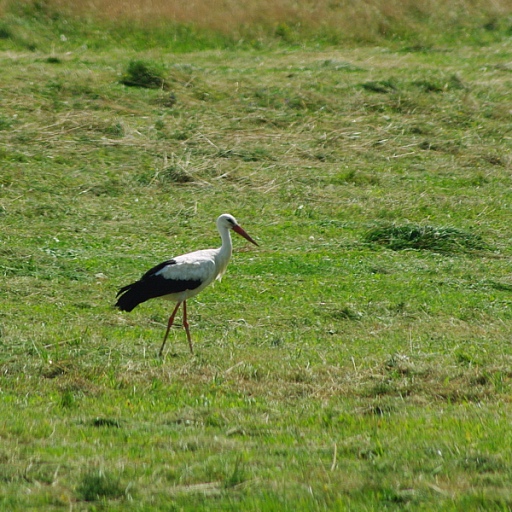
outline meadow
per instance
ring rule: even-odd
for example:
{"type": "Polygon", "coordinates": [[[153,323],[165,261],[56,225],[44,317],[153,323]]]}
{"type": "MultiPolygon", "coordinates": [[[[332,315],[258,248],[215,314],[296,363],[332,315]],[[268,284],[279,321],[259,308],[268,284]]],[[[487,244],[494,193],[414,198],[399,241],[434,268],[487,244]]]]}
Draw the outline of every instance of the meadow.
{"type": "Polygon", "coordinates": [[[409,3],[351,2],[313,4],[314,17],[290,2],[244,26],[227,3],[213,2],[212,17],[202,1],[187,11],[162,12],[164,3],[152,2],[155,20],[135,7],[132,19],[120,14],[120,2],[96,0],[78,8],[65,1],[11,2],[0,2],[0,508],[7,511],[314,510],[465,510],[512,510],[512,156],[512,10],[506,2],[440,2],[431,17],[409,3]],[[196,355],[190,354],[182,326],[173,327],[163,359],[157,356],[172,304],[152,300],[126,315],[113,307],[117,290],[159,262],[182,253],[220,244],[214,221],[224,211],[233,214],[260,246],[255,248],[237,236],[227,275],[188,304],[196,355]],[[222,5],[234,16],[232,24],[218,25],[222,5]],[[366,15],[367,33],[355,21],[366,15]],[[448,31],[447,8],[453,14],[448,31]],[[348,8],[352,18],[339,17],[348,8]]]}

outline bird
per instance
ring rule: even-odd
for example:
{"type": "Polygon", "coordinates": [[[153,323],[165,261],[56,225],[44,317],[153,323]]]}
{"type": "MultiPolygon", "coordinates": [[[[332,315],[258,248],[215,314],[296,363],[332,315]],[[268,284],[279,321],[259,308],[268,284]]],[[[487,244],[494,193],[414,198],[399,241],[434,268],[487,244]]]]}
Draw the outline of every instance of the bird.
{"type": "Polygon", "coordinates": [[[232,242],[230,232],[232,230],[253,244],[258,246],[257,242],[249,236],[232,215],[225,213],[217,218],[216,223],[222,242],[220,248],[199,250],[175,257],[158,264],[149,270],[138,280],[121,288],[116,295],[117,301],[115,306],[122,311],[130,312],[140,304],[154,298],[161,298],[170,300],[176,303],[167,323],[167,327],[159,353],[161,358],[172,325],[179,307],[183,304],[183,326],[185,330],[191,354],[194,353],[192,340],[187,319],[187,300],[193,297],[217,279],[221,279],[225,272],[232,253],[232,242]]]}

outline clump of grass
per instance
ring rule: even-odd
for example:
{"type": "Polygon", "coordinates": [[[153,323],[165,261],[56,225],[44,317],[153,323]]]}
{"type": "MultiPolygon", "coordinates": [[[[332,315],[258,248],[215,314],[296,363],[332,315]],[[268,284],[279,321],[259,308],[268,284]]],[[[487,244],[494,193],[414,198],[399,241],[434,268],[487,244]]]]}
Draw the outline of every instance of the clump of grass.
{"type": "Polygon", "coordinates": [[[107,126],[102,130],[105,134],[114,138],[122,138],[125,134],[124,128],[122,124],[118,122],[111,125],[107,126]]]}
{"type": "Polygon", "coordinates": [[[505,282],[490,281],[489,283],[491,287],[497,290],[509,292],[512,292],[512,284],[504,283],[505,282]]]}
{"type": "Polygon", "coordinates": [[[166,88],[166,84],[164,74],[160,67],[153,63],[140,60],[131,60],[126,71],[123,75],[120,81],[124,85],[136,87],[156,89],[161,88],[166,88]]]}
{"type": "Polygon", "coordinates": [[[80,484],[77,489],[77,493],[80,499],[89,502],[99,500],[103,498],[110,499],[117,499],[124,496],[124,490],[119,480],[111,475],[100,470],[88,473],[84,475],[80,484]]]}
{"type": "Polygon", "coordinates": [[[382,93],[386,94],[387,93],[397,92],[397,87],[395,83],[391,80],[382,80],[380,81],[369,81],[361,84],[361,87],[366,90],[371,92],[382,93]]]}
{"type": "Polygon", "coordinates": [[[109,427],[120,428],[121,426],[119,420],[115,419],[101,417],[97,417],[91,421],[91,425],[97,427],[109,427]]]}
{"type": "Polygon", "coordinates": [[[358,321],[362,319],[362,313],[357,311],[353,310],[347,306],[343,307],[329,310],[327,313],[328,316],[336,320],[345,320],[358,321]]]}
{"type": "Polygon", "coordinates": [[[245,162],[254,162],[263,160],[272,159],[271,155],[267,149],[262,147],[253,147],[255,148],[250,148],[235,150],[236,149],[222,150],[219,151],[219,156],[222,158],[233,158],[231,157],[239,158],[245,162]]]}
{"type": "Polygon", "coordinates": [[[176,106],[178,100],[176,95],[174,92],[170,92],[163,97],[159,98],[156,100],[153,102],[167,108],[172,108],[176,106]]]}
{"type": "Polygon", "coordinates": [[[444,87],[440,84],[434,81],[430,80],[418,80],[413,82],[413,85],[417,87],[422,90],[422,91],[427,93],[436,92],[442,92],[444,87]]]}
{"type": "Polygon", "coordinates": [[[393,250],[403,250],[407,249],[426,250],[441,252],[462,252],[472,250],[484,250],[488,247],[479,235],[458,229],[449,227],[421,226],[410,224],[404,225],[394,225],[380,226],[370,229],[365,235],[364,240],[368,243],[375,243],[389,248],[393,250]]]}
{"type": "Polygon", "coordinates": [[[322,67],[331,69],[336,71],[357,72],[364,71],[364,69],[358,66],[346,61],[332,59],[328,59],[320,63],[322,67]]]}
{"type": "Polygon", "coordinates": [[[0,116],[0,131],[2,130],[6,130],[10,129],[13,123],[12,119],[2,116],[0,116]]]}
{"type": "Polygon", "coordinates": [[[236,460],[233,470],[226,478],[224,482],[224,488],[229,489],[235,487],[240,484],[244,482],[246,478],[243,463],[242,457],[239,455],[236,460]]]}
{"type": "Polygon", "coordinates": [[[338,173],[333,179],[333,183],[340,183],[351,184],[356,186],[377,185],[379,184],[379,179],[377,176],[364,173],[354,169],[347,170],[349,171],[338,173]]]}
{"type": "Polygon", "coordinates": [[[1,23],[0,24],[0,39],[10,39],[14,36],[13,35],[12,31],[8,25],[3,22],[1,23]]]}
{"type": "Polygon", "coordinates": [[[176,164],[172,164],[163,171],[160,175],[160,181],[168,183],[176,183],[180,184],[193,182],[194,180],[193,176],[189,173],[187,169],[180,165],[176,164]]]}

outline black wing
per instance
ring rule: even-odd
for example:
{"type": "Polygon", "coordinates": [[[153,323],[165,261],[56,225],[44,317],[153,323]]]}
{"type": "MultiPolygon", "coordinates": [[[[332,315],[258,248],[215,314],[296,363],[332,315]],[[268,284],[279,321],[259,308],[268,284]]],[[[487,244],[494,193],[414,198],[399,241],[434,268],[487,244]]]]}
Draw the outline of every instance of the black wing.
{"type": "Polygon", "coordinates": [[[169,279],[162,276],[159,272],[168,265],[176,264],[176,260],[169,260],[159,264],[151,269],[142,276],[140,280],[121,288],[116,296],[118,300],[115,306],[124,311],[130,312],[138,305],[150,299],[194,289],[201,285],[202,281],[193,279],[169,279]]]}

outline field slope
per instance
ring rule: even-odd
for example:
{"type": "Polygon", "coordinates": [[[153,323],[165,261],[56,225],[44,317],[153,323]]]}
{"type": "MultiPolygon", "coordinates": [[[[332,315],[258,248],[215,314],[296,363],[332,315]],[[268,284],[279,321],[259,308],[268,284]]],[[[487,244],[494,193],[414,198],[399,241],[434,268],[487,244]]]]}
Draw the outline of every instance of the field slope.
{"type": "Polygon", "coordinates": [[[9,511],[304,510],[504,510],[512,509],[512,364],[511,131],[512,43],[501,28],[484,27],[478,38],[457,44],[441,38],[419,46],[398,38],[366,46],[287,42],[279,38],[238,47],[224,39],[193,38],[209,47],[200,51],[132,47],[98,33],[63,33],[48,25],[33,33],[40,19],[10,12],[0,26],[0,321],[0,509],[9,511]],[[239,237],[225,278],[188,304],[197,355],[191,357],[182,327],[173,328],[164,359],[157,356],[171,305],[154,300],[127,314],[113,309],[116,291],[162,260],[189,251],[218,245],[215,217],[231,212],[261,246],[251,246],[239,237]]]}

